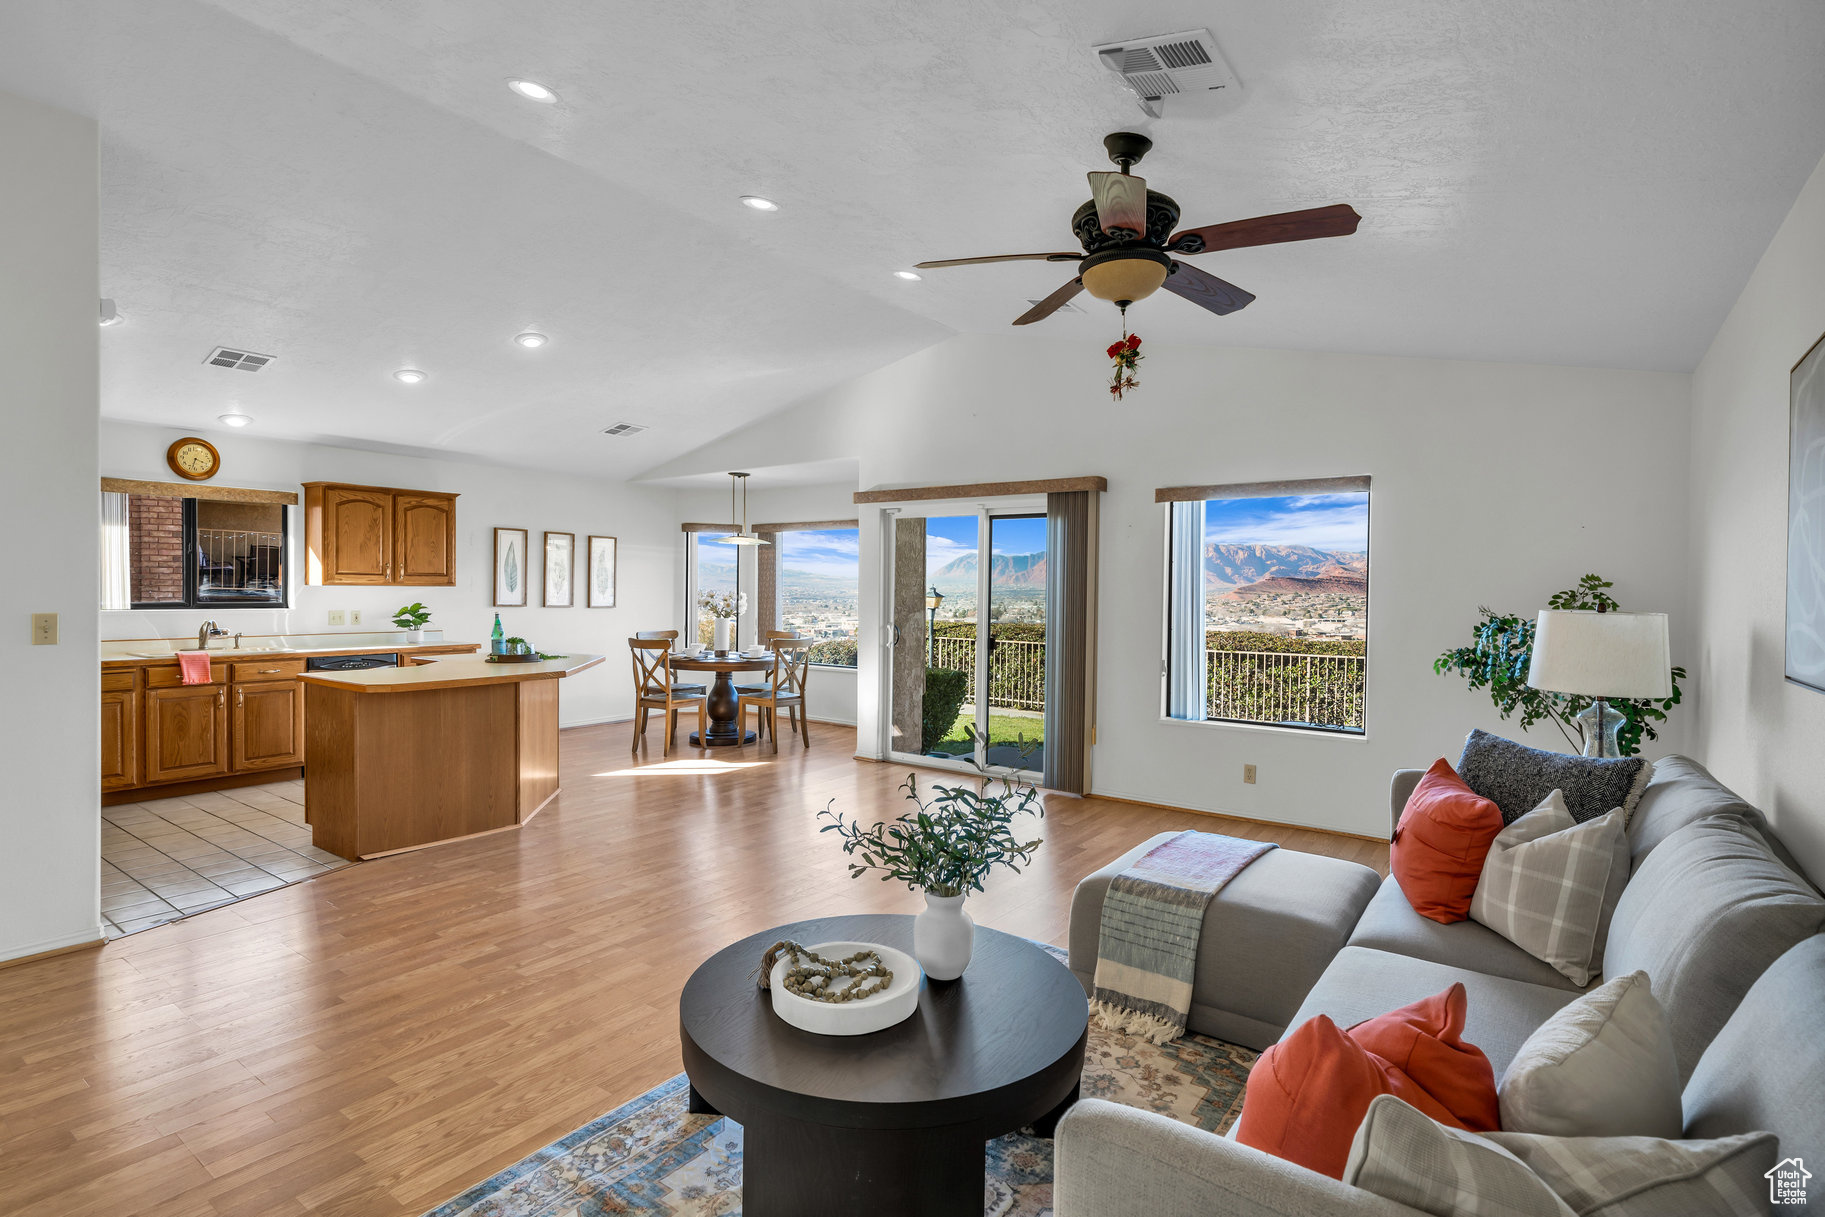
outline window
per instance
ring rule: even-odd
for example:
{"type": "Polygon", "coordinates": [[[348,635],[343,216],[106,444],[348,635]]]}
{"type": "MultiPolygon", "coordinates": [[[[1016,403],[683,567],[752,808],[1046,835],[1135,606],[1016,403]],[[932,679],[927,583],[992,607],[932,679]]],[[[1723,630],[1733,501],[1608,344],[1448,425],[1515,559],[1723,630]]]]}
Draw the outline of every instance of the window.
{"type": "Polygon", "coordinates": [[[275,503],[247,503],[139,494],[104,493],[102,507],[102,609],[167,609],[279,606],[288,604],[288,507],[275,503]]]}
{"type": "Polygon", "coordinates": [[[852,527],[775,532],[778,603],[778,627],[795,631],[799,637],[815,639],[809,655],[811,663],[852,668],[857,665],[857,635],[859,620],[859,578],[858,529],[852,527]]]}
{"type": "Polygon", "coordinates": [[[738,570],[742,548],[725,543],[723,539],[734,533],[730,532],[693,531],[687,534],[689,587],[687,591],[692,635],[701,643],[708,644],[713,641],[715,613],[711,611],[710,604],[723,610],[723,616],[733,612],[738,598],[738,570]]]}
{"type": "Polygon", "coordinates": [[[1180,488],[1159,493],[1167,498],[1168,548],[1166,714],[1179,720],[1252,723],[1351,734],[1364,732],[1367,637],[1369,492],[1366,477],[1228,487],[1180,488]]]}

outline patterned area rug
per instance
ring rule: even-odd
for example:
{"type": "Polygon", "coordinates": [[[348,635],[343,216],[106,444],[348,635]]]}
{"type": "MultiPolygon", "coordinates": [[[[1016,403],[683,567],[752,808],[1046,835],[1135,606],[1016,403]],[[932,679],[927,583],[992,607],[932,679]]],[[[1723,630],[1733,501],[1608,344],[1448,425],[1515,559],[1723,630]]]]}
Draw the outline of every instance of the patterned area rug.
{"type": "MultiPolygon", "coordinates": [[[[692,1217],[734,1217],[741,1213],[742,1128],[724,1117],[688,1115],[686,1078],[681,1074],[525,1159],[434,1210],[425,1217],[592,1217],[629,1213],[692,1217]]],[[[1090,1025],[1081,1094],[1160,1113],[1213,1132],[1225,1133],[1240,1111],[1246,1078],[1257,1052],[1190,1033],[1172,1044],[1158,1045],[1090,1025]]],[[[988,1143],[985,1200],[986,1217],[1044,1217],[1052,1212],[1053,1142],[1016,1133],[988,1143]]]]}

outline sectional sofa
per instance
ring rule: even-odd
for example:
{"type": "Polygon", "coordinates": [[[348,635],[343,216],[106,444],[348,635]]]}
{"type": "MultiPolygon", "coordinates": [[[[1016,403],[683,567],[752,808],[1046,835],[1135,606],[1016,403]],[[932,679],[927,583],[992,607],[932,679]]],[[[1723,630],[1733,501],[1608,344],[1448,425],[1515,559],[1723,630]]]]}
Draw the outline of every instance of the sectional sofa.
{"type": "MultiPolygon", "coordinates": [[[[1646,971],[1670,1022],[1683,1090],[1686,1137],[1705,1139],[1764,1129],[1780,1136],[1780,1153],[1825,1165],[1825,900],[1758,812],[1687,757],[1661,759],[1629,822],[1631,874],[1610,926],[1603,960],[1606,975],[1646,971]]],[[[1393,878],[1369,886],[1343,862],[1313,866],[1294,854],[1238,892],[1224,891],[1211,906],[1217,934],[1201,941],[1192,1029],[1257,1046],[1322,1013],[1345,1027],[1463,982],[1469,995],[1465,1039],[1483,1049],[1499,1078],[1532,1030],[1583,992],[1557,972],[1475,921],[1440,924],[1415,914],[1393,878]],[[1288,978],[1308,976],[1351,908],[1361,910],[1288,1017],[1288,978]],[[1291,933],[1291,949],[1275,957],[1257,924],[1263,916],[1276,933],[1291,933]]],[[[1150,1113],[1105,1102],[1084,1101],[1067,1115],[1056,1132],[1056,1217],[1381,1216],[1413,1217],[1417,1211],[1237,1143],[1150,1113]]],[[[1146,845],[1088,879],[1073,910],[1071,965],[1082,981],[1094,972],[1095,921],[1109,877],[1146,845]]],[[[1397,772],[1390,795],[1396,821],[1422,771],[1397,772]]]]}

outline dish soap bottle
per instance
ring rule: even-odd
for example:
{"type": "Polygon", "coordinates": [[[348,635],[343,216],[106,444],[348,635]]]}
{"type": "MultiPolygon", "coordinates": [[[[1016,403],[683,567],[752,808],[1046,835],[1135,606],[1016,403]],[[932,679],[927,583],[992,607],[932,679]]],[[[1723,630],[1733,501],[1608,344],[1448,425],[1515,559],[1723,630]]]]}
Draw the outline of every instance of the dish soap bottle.
{"type": "Polygon", "coordinates": [[[499,614],[497,612],[494,616],[494,622],[491,637],[491,653],[498,655],[504,653],[504,640],[505,636],[499,614]]]}

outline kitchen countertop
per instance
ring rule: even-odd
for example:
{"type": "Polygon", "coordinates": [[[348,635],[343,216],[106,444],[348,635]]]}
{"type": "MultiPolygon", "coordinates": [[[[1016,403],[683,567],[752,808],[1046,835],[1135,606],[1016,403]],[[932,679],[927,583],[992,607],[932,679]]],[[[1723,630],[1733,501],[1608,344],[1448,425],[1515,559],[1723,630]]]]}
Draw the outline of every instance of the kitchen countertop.
{"type": "MultiPolygon", "coordinates": [[[[443,653],[480,650],[483,644],[455,641],[417,643],[368,641],[341,643],[322,641],[323,635],[306,636],[299,646],[285,643],[282,636],[261,636],[237,649],[232,643],[219,639],[207,650],[212,661],[257,661],[265,659],[304,658],[323,655],[443,653]]],[[[194,645],[178,640],[105,640],[102,644],[101,664],[105,667],[139,667],[175,662],[178,650],[195,650],[194,645]]],[[[372,634],[357,636],[372,639],[372,634]]]]}
{"type": "Polygon", "coordinates": [[[569,654],[543,662],[491,664],[479,655],[451,656],[424,666],[371,669],[347,672],[313,672],[304,674],[301,679],[309,683],[364,693],[394,693],[562,678],[601,664],[605,657],[598,654],[569,654]]]}

